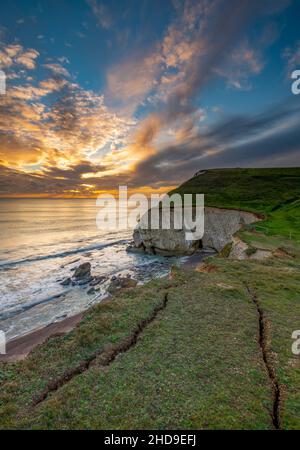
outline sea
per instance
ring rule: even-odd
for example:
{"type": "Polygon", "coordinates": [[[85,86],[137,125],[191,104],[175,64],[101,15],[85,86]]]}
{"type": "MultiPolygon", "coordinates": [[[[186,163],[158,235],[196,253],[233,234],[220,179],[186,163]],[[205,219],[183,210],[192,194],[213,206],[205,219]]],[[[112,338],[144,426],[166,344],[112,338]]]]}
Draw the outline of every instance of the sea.
{"type": "Polygon", "coordinates": [[[0,199],[0,331],[4,332],[8,341],[86,310],[106,298],[108,294],[107,290],[111,277],[129,275],[142,284],[153,278],[167,275],[174,264],[182,264],[186,258],[164,257],[126,251],[132,239],[132,229],[102,228],[97,226],[96,219],[99,209],[95,199],[38,199],[0,199]],[[99,285],[97,292],[88,295],[88,286],[62,286],[62,280],[72,276],[74,269],[84,262],[90,262],[92,267],[92,276],[106,276],[106,281],[99,285]]]}

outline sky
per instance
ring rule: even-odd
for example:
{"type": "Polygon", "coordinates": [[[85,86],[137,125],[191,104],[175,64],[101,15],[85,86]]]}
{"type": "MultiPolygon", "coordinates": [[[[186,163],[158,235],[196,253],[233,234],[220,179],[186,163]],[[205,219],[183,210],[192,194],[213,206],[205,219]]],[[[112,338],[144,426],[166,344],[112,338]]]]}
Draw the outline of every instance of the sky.
{"type": "Polygon", "coordinates": [[[1,5],[0,28],[0,69],[6,78],[6,92],[0,95],[0,197],[94,197],[103,192],[115,192],[125,184],[131,192],[166,192],[203,169],[227,167],[261,167],[300,166],[300,97],[291,93],[291,73],[300,68],[300,0],[158,0],[2,0],[1,5]]]}

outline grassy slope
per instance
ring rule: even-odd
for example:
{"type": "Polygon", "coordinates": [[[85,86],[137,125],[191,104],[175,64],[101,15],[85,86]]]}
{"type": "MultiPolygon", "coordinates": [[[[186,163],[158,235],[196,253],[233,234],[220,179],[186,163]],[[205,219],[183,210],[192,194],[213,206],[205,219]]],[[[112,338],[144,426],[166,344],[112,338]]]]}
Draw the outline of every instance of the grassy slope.
{"type": "MultiPolygon", "coordinates": [[[[30,413],[25,407],[24,394],[29,393],[28,400],[35,390],[27,378],[23,379],[22,412],[24,416],[22,426],[38,428],[161,428],[261,428],[270,428],[271,424],[267,409],[271,407],[271,390],[257,346],[257,320],[244,288],[232,277],[230,289],[217,287],[215,277],[199,273],[176,271],[168,290],[169,300],[166,308],[153,323],[149,324],[136,345],[105,369],[95,366],[71,381],[30,413]],[[241,326],[239,320],[241,313],[245,319],[241,326]],[[203,293],[202,284],[206,287],[203,293]]],[[[139,310],[149,307],[149,301],[154,298],[158,301],[163,292],[155,294],[149,284],[146,296],[142,290],[118,298],[118,303],[125,306],[124,311],[129,310],[139,301],[139,310]]],[[[40,352],[39,363],[43,366],[49,356],[40,352]]],[[[105,310],[107,305],[97,307],[97,311],[105,310]]],[[[228,276],[222,278],[228,287],[228,276]]],[[[80,326],[73,334],[80,333],[80,326]]],[[[25,365],[30,364],[28,359],[25,365]]]]}
{"type": "MultiPolygon", "coordinates": [[[[281,410],[281,424],[283,428],[300,428],[300,357],[293,356],[291,335],[293,331],[300,328],[300,249],[296,242],[279,236],[268,236],[247,231],[242,233],[244,239],[259,248],[283,248],[294,255],[262,261],[234,261],[215,257],[211,262],[214,269],[210,274],[175,269],[171,280],[155,280],[144,287],[120,294],[110,302],[93,308],[78,327],[68,335],[51,339],[48,343],[39,347],[24,362],[0,366],[1,391],[0,396],[0,428],[160,428],[238,428],[265,429],[272,428],[270,413],[273,401],[271,383],[263,361],[258,341],[258,316],[256,308],[246,290],[246,282],[256,293],[268,324],[268,348],[279,382],[286,388],[281,410]],[[50,381],[58,377],[100,348],[110,348],[123,341],[141,321],[149,316],[168,291],[168,303],[152,322],[145,327],[136,344],[105,367],[101,367],[101,358],[96,359],[89,369],[49,395],[45,401],[33,408],[32,401],[50,381]]],[[[276,204],[262,206],[250,207],[249,193],[246,208],[269,214],[276,204]]],[[[277,205],[282,203],[287,194],[277,194],[277,205]]],[[[225,201],[222,206],[238,207],[237,203],[225,201]]],[[[292,196],[296,195],[297,184],[289,188],[292,196]]],[[[208,204],[220,205],[212,197],[208,204]]],[[[224,200],[227,191],[223,184],[224,200]]]]}
{"type": "Polygon", "coordinates": [[[205,193],[205,206],[211,206],[242,209],[259,213],[265,215],[267,220],[259,224],[256,228],[272,235],[277,234],[295,239],[300,241],[300,168],[279,168],[277,169],[219,169],[207,171],[203,174],[190,179],[172,192],[178,192],[182,194],[195,193],[205,193]]]}

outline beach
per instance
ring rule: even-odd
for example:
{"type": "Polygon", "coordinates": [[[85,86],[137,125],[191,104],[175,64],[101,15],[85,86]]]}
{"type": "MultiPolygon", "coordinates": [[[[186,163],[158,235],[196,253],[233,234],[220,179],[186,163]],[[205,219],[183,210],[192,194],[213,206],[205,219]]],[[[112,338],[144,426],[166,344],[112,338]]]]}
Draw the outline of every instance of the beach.
{"type": "Polygon", "coordinates": [[[25,358],[36,346],[40,345],[48,340],[49,338],[64,334],[69,332],[79,323],[83,316],[83,314],[79,314],[65,319],[60,322],[51,324],[42,328],[29,333],[20,337],[18,337],[9,341],[6,347],[6,355],[0,355],[0,362],[13,362],[21,360],[25,358]]]}

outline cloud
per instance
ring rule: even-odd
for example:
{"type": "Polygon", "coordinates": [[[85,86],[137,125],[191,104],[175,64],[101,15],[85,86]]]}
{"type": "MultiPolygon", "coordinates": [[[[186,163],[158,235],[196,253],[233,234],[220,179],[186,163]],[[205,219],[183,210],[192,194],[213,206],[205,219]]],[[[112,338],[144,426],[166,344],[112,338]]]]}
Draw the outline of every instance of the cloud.
{"type": "Polygon", "coordinates": [[[111,13],[108,7],[98,0],[87,0],[87,2],[92,9],[93,12],[97,19],[100,26],[105,29],[109,29],[112,26],[113,22],[113,18],[111,13]]]}
{"type": "Polygon", "coordinates": [[[83,183],[82,174],[87,171],[94,172],[102,170],[102,166],[93,165],[86,161],[81,161],[73,165],[68,169],[61,169],[53,167],[41,174],[33,174],[17,171],[6,167],[0,164],[0,195],[11,195],[15,194],[28,195],[48,195],[52,196],[59,195],[90,195],[93,185],[87,183],[83,183]]]}
{"type": "Polygon", "coordinates": [[[209,129],[193,135],[176,143],[163,148],[137,165],[132,181],[137,185],[141,183],[160,184],[164,179],[167,184],[178,183],[178,179],[183,181],[199,169],[239,166],[244,167],[257,167],[295,164],[300,155],[300,136],[299,121],[300,107],[299,103],[293,99],[276,106],[261,113],[251,116],[236,116],[221,121],[209,129]]]}
{"type": "Polygon", "coordinates": [[[29,83],[22,85],[10,86],[5,96],[0,96],[0,159],[5,166],[21,170],[30,170],[27,164],[38,164],[41,173],[50,167],[67,168],[82,159],[91,159],[97,166],[99,159],[105,159],[105,153],[125,144],[128,133],[133,121],[123,119],[108,110],[104,103],[103,96],[83,89],[79,86],[62,78],[57,79],[49,78],[34,85],[29,83]],[[51,93],[51,97],[46,97],[51,93]]]}
{"type": "Polygon", "coordinates": [[[54,75],[66,77],[70,77],[70,75],[67,69],[62,66],[61,64],[55,63],[47,64],[45,64],[44,67],[52,72],[54,75]]]}
{"type": "MultiPolygon", "coordinates": [[[[261,50],[257,50],[245,37],[245,32],[249,23],[260,15],[277,13],[289,4],[285,1],[279,2],[274,10],[270,0],[263,4],[258,0],[250,2],[234,0],[192,1],[176,2],[177,18],[168,28],[161,42],[157,44],[144,55],[138,55],[110,69],[107,76],[108,82],[107,98],[116,100],[116,105],[130,114],[134,114],[140,106],[149,103],[157,107],[158,111],[152,113],[140,122],[127,147],[118,153],[118,157],[129,162],[127,175],[130,179],[132,173],[156,157],[160,158],[160,143],[171,130],[175,140],[187,138],[198,130],[199,119],[194,101],[204,87],[216,76],[225,77],[228,84],[240,89],[249,89],[248,77],[260,74],[264,66],[262,51],[275,40],[274,28],[268,32],[264,29],[263,34],[258,38],[261,50]],[[242,42],[237,48],[236,42],[242,42]]],[[[168,163],[164,160],[163,165],[168,163]]]]}
{"type": "Polygon", "coordinates": [[[39,56],[39,52],[33,49],[29,49],[25,50],[21,45],[17,44],[6,45],[6,46],[2,44],[0,47],[0,60],[1,68],[8,68],[18,66],[24,67],[26,69],[31,70],[35,69],[36,65],[36,60],[39,56]]]}
{"type": "Polygon", "coordinates": [[[124,61],[113,66],[107,73],[107,96],[117,108],[121,108],[128,114],[134,114],[139,107],[149,102],[154,104],[166,100],[167,92],[181,81],[184,75],[184,69],[199,50],[200,45],[197,41],[199,23],[209,12],[216,0],[211,1],[209,7],[207,0],[193,1],[188,0],[177,5],[177,18],[167,29],[162,40],[141,53],[136,52],[124,61]]]}
{"type": "Polygon", "coordinates": [[[107,89],[106,96],[113,104],[116,102],[118,109],[122,109],[123,113],[130,115],[135,113],[137,107],[144,101],[147,96],[157,84],[157,78],[160,74],[162,59],[159,53],[155,50],[141,57],[135,56],[123,63],[114,66],[107,75],[107,89]]]}
{"type": "Polygon", "coordinates": [[[41,89],[41,90],[44,94],[42,95],[46,95],[53,92],[58,91],[59,91],[69,84],[67,80],[61,78],[55,77],[57,78],[51,78],[44,80],[40,81],[39,85],[41,89]]]}
{"type": "Polygon", "coordinates": [[[36,58],[40,55],[38,54],[40,53],[35,50],[31,49],[31,50],[26,51],[16,57],[15,62],[17,64],[25,67],[26,69],[31,70],[35,69],[36,65],[36,58]]]}
{"type": "MultiPolygon", "coordinates": [[[[164,106],[160,104],[160,111],[152,113],[152,118],[146,118],[141,124],[141,130],[137,132],[135,147],[140,148],[139,136],[148,136],[149,140],[142,144],[153,152],[152,142],[164,128],[169,126],[186,116],[192,117],[195,108],[194,101],[201,91],[215,76],[230,55],[233,65],[227,73],[223,71],[222,74],[237,84],[240,80],[234,79],[231,71],[239,67],[239,74],[242,78],[246,72],[254,74],[259,74],[263,66],[259,53],[245,44],[236,50],[236,42],[243,38],[250,22],[258,19],[258,15],[276,13],[289,4],[285,1],[278,2],[276,8],[273,7],[272,2],[268,0],[262,4],[259,0],[248,1],[232,0],[216,0],[209,2],[204,0],[199,2],[188,1],[183,4],[183,10],[177,22],[169,29],[163,45],[163,54],[166,66],[177,68],[178,79],[165,94],[164,106]],[[152,124],[155,123],[155,130],[152,124]]],[[[162,79],[166,80],[165,73],[162,79]]],[[[180,3],[176,6],[180,9],[180,3]]],[[[140,151],[145,154],[145,150],[140,151]]]]}
{"type": "MultiPolygon", "coordinates": [[[[19,193],[30,195],[36,194],[51,195],[93,195],[96,191],[116,189],[119,185],[124,184],[133,189],[140,189],[146,185],[150,189],[160,189],[167,186],[175,186],[191,176],[199,169],[240,166],[245,167],[283,166],[294,165],[299,161],[300,151],[300,132],[298,119],[300,111],[300,104],[293,99],[285,102],[258,114],[247,116],[240,115],[222,120],[208,129],[194,131],[181,136],[179,140],[172,145],[162,147],[159,152],[154,153],[138,163],[135,171],[122,171],[118,173],[115,169],[115,160],[109,165],[107,160],[103,160],[98,164],[79,158],[65,167],[54,164],[62,154],[58,151],[53,153],[53,161],[34,174],[21,170],[6,167],[1,154],[0,157],[0,195],[19,193]]],[[[26,148],[20,146],[24,151],[27,165],[36,164],[43,156],[43,152],[36,144],[26,148]]],[[[16,155],[16,143],[10,142],[12,153],[16,155]]],[[[6,155],[8,150],[6,146],[6,155]]]]}
{"type": "Polygon", "coordinates": [[[289,47],[284,50],[282,55],[285,60],[286,60],[287,64],[287,68],[288,76],[290,77],[292,72],[295,70],[299,69],[300,65],[300,40],[293,48],[289,47]]]}
{"type": "MultiPolygon", "coordinates": [[[[298,150],[299,134],[295,124],[299,109],[295,104],[280,105],[275,109],[251,116],[232,117],[210,126],[201,124],[206,112],[199,104],[199,96],[210,81],[221,76],[228,85],[240,89],[250,89],[250,78],[261,73],[264,67],[264,51],[276,38],[276,28],[269,27],[253,42],[246,38],[248,23],[264,14],[276,14],[289,4],[284,0],[276,2],[253,0],[188,0],[183,2],[174,0],[176,16],[163,35],[161,40],[142,52],[131,53],[128,58],[110,68],[107,73],[107,88],[103,95],[83,88],[72,82],[69,71],[63,66],[69,63],[65,56],[42,66],[50,71],[47,78],[37,81],[26,72],[36,67],[38,52],[32,49],[25,49],[19,44],[2,46],[0,57],[8,70],[11,81],[22,75],[26,80],[9,87],[7,95],[0,99],[0,167],[2,192],[59,195],[89,195],[99,190],[115,188],[122,183],[138,188],[148,185],[157,188],[167,185],[177,185],[199,168],[218,167],[232,165],[261,165],[282,160],[281,151],[286,140],[286,162],[294,160],[298,150]],[[142,115],[150,104],[152,113],[147,116],[142,115]],[[141,118],[135,130],[136,116],[141,118]]],[[[87,0],[102,27],[106,29],[113,27],[111,12],[103,3],[95,0],[87,0]]],[[[298,52],[294,49],[286,57],[292,60],[298,52]]]]}
{"type": "Polygon", "coordinates": [[[215,73],[220,76],[225,78],[229,87],[241,90],[249,90],[251,86],[248,79],[253,76],[261,73],[265,65],[263,59],[261,50],[257,50],[254,46],[250,46],[249,42],[246,41],[236,49],[233,51],[224,65],[215,69],[215,73]]]}
{"type": "Polygon", "coordinates": [[[192,117],[195,109],[193,102],[199,92],[215,74],[215,70],[221,63],[224,58],[232,48],[249,19],[254,13],[255,5],[257,8],[257,2],[242,2],[235,0],[216,0],[209,2],[203,0],[199,2],[185,2],[181,14],[175,24],[170,27],[164,39],[160,55],[163,59],[167,70],[177,68],[175,82],[168,86],[167,90],[164,89],[168,76],[165,72],[161,78],[162,82],[158,88],[161,98],[165,99],[165,104],[160,106],[160,111],[145,119],[141,124],[140,129],[136,134],[135,141],[133,147],[143,154],[147,153],[146,149],[153,152],[152,142],[164,128],[187,116],[192,117]],[[231,11],[230,17],[226,14],[227,8],[231,11]]]}

